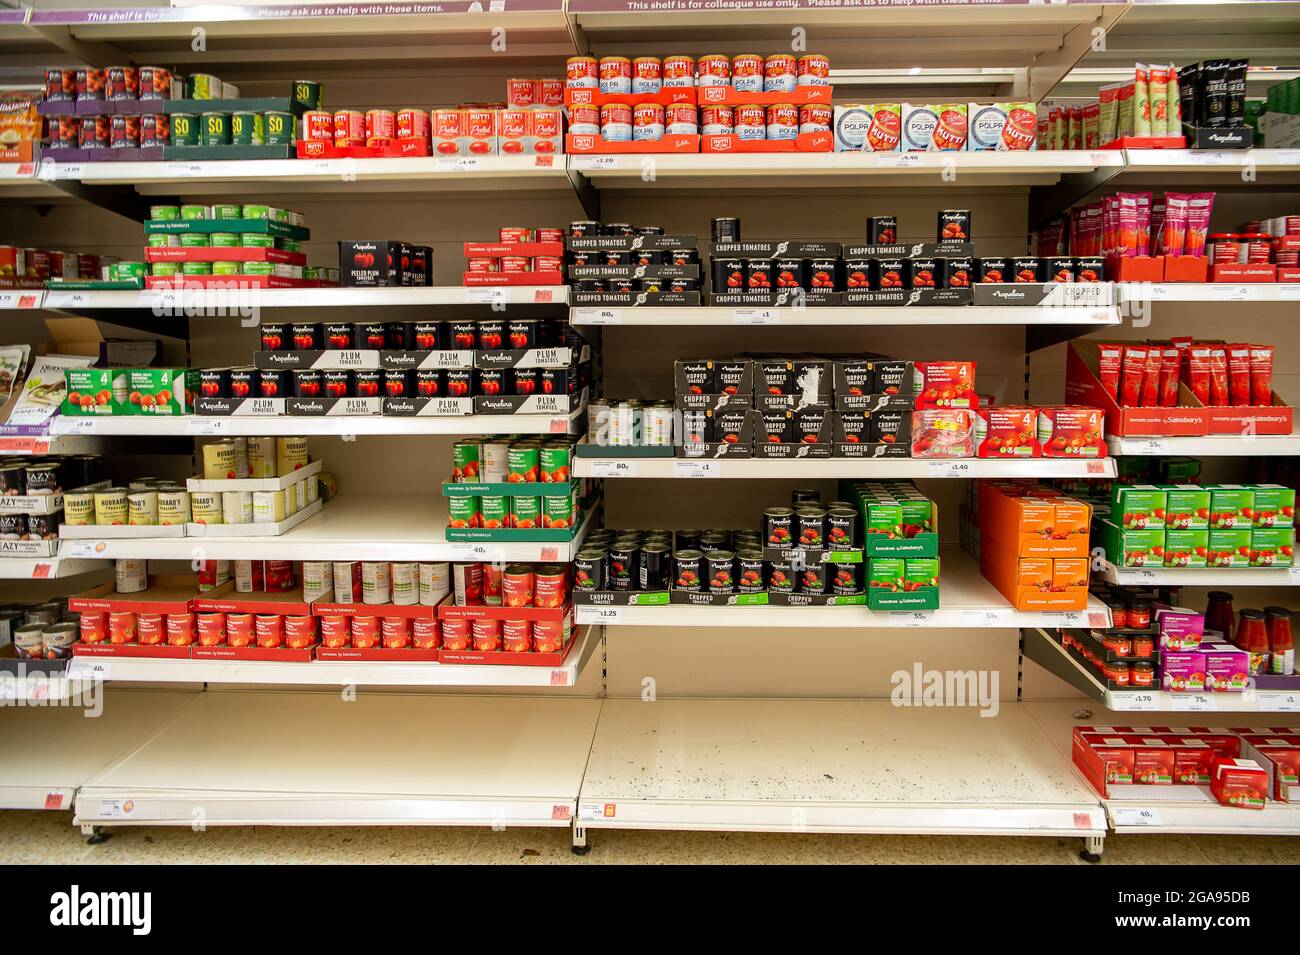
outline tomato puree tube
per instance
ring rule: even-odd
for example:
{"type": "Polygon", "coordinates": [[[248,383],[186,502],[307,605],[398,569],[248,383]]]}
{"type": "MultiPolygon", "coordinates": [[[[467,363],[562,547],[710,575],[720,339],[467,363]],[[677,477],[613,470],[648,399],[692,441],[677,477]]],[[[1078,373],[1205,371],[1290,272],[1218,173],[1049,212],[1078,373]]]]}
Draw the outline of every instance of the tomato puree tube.
{"type": "Polygon", "coordinates": [[[1200,403],[1207,406],[1211,404],[1210,395],[1210,346],[1193,344],[1188,349],[1187,374],[1187,380],[1189,388],[1200,403]]]}
{"type": "Polygon", "coordinates": [[[1149,84],[1149,71],[1145,64],[1138,63],[1135,70],[1134,117],[1133,135],[1137,137],[1149,137],[1153,135],[1151,113],[1151,104],[1149,84]]]}
{"type": "Polygon", "coordinates": [[[1228,362],[1226,349],[1220,346],[1211,346],[1208,351],[1209,371],[1209,405],[1216,407],[1225,407],[1229,405],[1228,377],[1228,362]]]}
{"type": "Polygon", "coordinates": [[[1182,255],[1195,257],[1204,257],[1209,223],[1215,197],[1215,193],[1196,193],[1187,195],[1187,223],[1182,255]]]}
{"type": "Polygon", "coordinates": [[[1135,257],[1138,253],[1138,195],[1121,193],[1118,197],[1119,202],[1117,211],[1118,217],[1118,234],[1116,238],[1116,247],[1119,254],[1125,257],[1135,257]]]}
{"type": "Polygon", "coordinates": [[[1148,350],[1143,346],[1128,346],[1124,350],[1119,402],[1123,406],[1137,407],[1140,401],[1142,382],[1148,350]]]}
{"type": "Polygon", "coordinates": [[[1182,135],[1182,96],[1178,68],[1171,63],[1168,68],[1168,83],[1167,96],[1168,100],[1167,113],[1169,125],[1168,135],[1182,135]]]}
{"type": "Polygon", "coordinates": [[[1148,346],[1142,381],[1140,403],[1141,407],[1159,407],[1161,369],[1163,361],[1162,349],[1158,346],[1148,346]]]}
{"type": "Polygon", "coordinates": [[[1175,345],[1166,345],[1161,349],[1162,355],[1159,394],[1159,406],[1164,407],[1173,407],[1178,405],[1178,399],[1181,359],[1181,350],[1175,345]]]}
{"type": "Polygon", "coordinates": [[[1118,122],[1119,92],[1123,84],[1112,84],[1099,88],[1099,106],[1098,129],[1099,145],[1105,145],[1117,138],[1118,122]]]}
{"type": "Polygon", "coordinates": [[[1181,193],[1167,193],[1164,218],[1159,233],[1159,251],[1165,255],[1175,257],[1182,256],[1188,223],[1189,196],[1181,193]]]}
{"type": "Polygon", "coordinates": [[[1116,344],[1108,344],[1103,343],[1098,344],[1099,378],[1103,387],[1112,400],[1119,401],[1119,390],[1124,351],[1123,346],[1116,344]]]}
{"type": "Polygon", "coordinates": [[[1268,406],[1272,404],[1272,386],[1274,346],[1252,345],[1250,349],[1251,404],[1258,406],[1268,406]]]}
{"type": "Polygon", "coordinates": [[[1181,129],[1171,129],[1169,124],[1168,103],[1169,79],[1169,67],[1153,65],[1148,69],[1149,85],[1148,89],[1151,115],[1151,136],[1181,135],[1181,129]]]}
{"type": "Polygon", "coordinates": [[[1096,149],[1099,145],[1099,127],[1100,107],[1098,103],[1091,103],[1082,108],[1082,149],[1096,149]]]}
{"type": "Polygon", "coordinates": [[[1136,247],[1138,256],[1151,256],[1152,197],[1150,193],[1138,193],[1137,198],[1137,238],[1136,247]]]}
{"type": "Polygon", "coordinates": [[[1117,122],[1118,130],[1117,139],[1134,135],[1135,83],[1123,84],[1118,93],[1118,118],[1117,122]]]}
{"type": "Polygon", "coordinates": [[[1248,406],[1251,402],[1251,347],[1246,344],[1230,344],[1226,346],[1229,396],[1231,406],[1248,406]]]}

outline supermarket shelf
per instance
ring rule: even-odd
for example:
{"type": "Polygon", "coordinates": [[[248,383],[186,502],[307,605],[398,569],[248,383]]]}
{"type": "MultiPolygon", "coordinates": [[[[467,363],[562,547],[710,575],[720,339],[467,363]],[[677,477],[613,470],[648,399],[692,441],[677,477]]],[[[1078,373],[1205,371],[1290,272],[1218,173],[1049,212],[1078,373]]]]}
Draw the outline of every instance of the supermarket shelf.
{"type": "Polygon", "coordinates": [[[1106,823],[1098,802],[1019,704],[1004,703],[992,718],[974,708],[909,708],[887,701],[663,700],[649,706],[637,700],[609,699],[601,712],[579,801],[578,822],[589,828],[761,831],[1089,836],[1104,834],[1106,823]]]}
{"type": "Polygon", "coordinates": [[[75,658],[69,665],[68,680],[74,683],[90,680],[143,683],[187,683],[326,686],[409,687],[469,686],[484,687],[573,687],[601,641],[599,635],[586,626],[579,633],[563,665],[554,667],[491,665],[448,665],[433,663],[336,662],[284,663],[108,657],[75,658]]]}
{"type": "Polygon", "coordinates": [[[156,417],[134,416],[94,418],[56,417],[52,426],[56,434],[108,436],[171,436],[194,435],[246,436],[295,435],[466,435],[512,433],[529,434],[563,434],[578,431],[585,418],[585,408],[568,415],[475,415],[414,417],[382,416],[198,416],[156,417]]]}
{"type": "Polygon", "coordinates": [[[902,306],[782,308],[744,307],[609,307],[573,307],[570,313],[570,323],[576,325],[679,326],[760,325],[799,326],[944,326],[967,325],[1064,326],[1112,326],[1122,323],[1117,307],[1092,307],[902,306]]]}
{"type": "Polygon", "coordinates": [[[1263,282],[1259,283],[1157,283],[1125,282],[1116,285],[1119,304],[1155,302],[1300,302],[1300,284],[1263,282]]]}
{"type": "Polygon", "coordinates": [[[70,540],[60,541],[60,556],[78,557],[193,560],[201,552],[203,559],[214,560],[246,558],[298,560],[472,561],[570,561],[594,520],[590,515],[572,543],[460,543],[446,541],[447,500],[439,496],[369,496],[363,494],[343,495],[327,504],[320,513],[278,537],[133,538],[70,540]]]}
{"type": "Polygon", "coordinates": [[[1150,456],[1185,455],[1197,457],[1222,456],[1243,457],[1300,455],[1300,432],[1287,435],[1225,435],[1178,437],[1131,437],[1109,436],[1107,440],[1109,452],[1117,456],[1150,456]]]}
{"type": "Polygon", "coordinates": [[[195,697],[194,693],[177,691],[145,692],[133,689],[98,691],[97,703],[88,706],[83,698],[81,705],[5,706],[0,714],[0,809],[72,809],[75,792],[88,779],[168,725],[195,697]],[[101,705],[102,713],[90,717],[101,705]]]}
{"type": "Polygon", "coordinates": [[[741,606],[699,607],[676,604],[664,606],[577,606],[578,622],[614,626],[681,627],[732,627],[821,629],[835,628],[888,629],[911,627],[961,629],[1051,627],[1108,627],[1109,611],[1100,600],[1090,595],[1087,610],[1076,612],[1017,612],[983,577],[976,561],[954,545],[941,548],[939,609],[932,611],[869,611],[865,606],[821,607],[741,606]]]}
{"type": "Polygon", "coordinates": [[[105,560],[70,558],[54,556],[43,558],[30,558],[0,557],[0,580],[39,579],[52,579],[70,577],[108,569],[105,560]]]}
{"type": "Polygon", "coordinates": [[[1071,656],[1057,641],[1038,627],[1024,633],[1024,654],[1113,712],[1300,713],[1300,691],[1256,690],[1236,692],[1173,693],[1160,690],[1108,690],[1087,667],[1071,656]]]}
{"type": "MultiPolygon", "coordinates": [[[[1118,169],[1124,165],[1121,151],[954,152],[885,152],[616,155],[569,155],[568,168],[588,178],[598,188],[770,189],[775,182],[785,187],[821,189],[870,184],[884,186],[942,183],[946,187],[1006,185],[1052,185],[1064,176],[1088,174],[1100,169],[1118,169]],[[647,167],[655,175],[646,176],[647,167]]],[[[873,7],[873,17],[885,11],[873,7]]]]}
{"type": "Polygon", "coordinates": [[[1074,477],[1105,478],[1116,476],[1116,462],[1111,458],[1087,460],[1047,458],[1013,461],[992,459],[846,458],[779,460],[749,459],[720,460],[678,458],[594,457],[579,456],[573,460],[573,473],[575,477],[612,478],[835,479],[840,478],[1061,478],[1074,477]]]}
{"type": "MultiPolygon", "coordinates": [[[[1194,2],[1166,3],[1137,2],[1129,7],[1120,22],[1109,30],[1105,41],[1082,60],[1085,67],[1108,65],[1127,67],[1131,78],[1133,62],[1157,57],[1186,64],[1220,55],[1226,49],[1234,56],[1248,58],[1252,67],[1274,65],[1295,65],[1295,50],[1300,41],[1300,4],[1275,0],[1198,0],[1194,2]]],[[[1094,85],[1086,95],[1095,97],[1098,86],[1094,85]]],[[[1263,95],[1263,89],[1256,89],[1251,95],[1263,95]]]]}
{"type": "MultiPolygon", "coordinates": [[[[1300,805],[1270,801],[1262,811],[1231,808],[1219,805],[1205,786],[1132,786],[1133,793],[1100,800],[1106,812],[1108,824],[1119,834],[1163,834],[1300,835],[1300,805]]],[[[1025,707],[1066,761],[1071,759],[1071,736],[1074,726],[1104,724],[1106,720],[1076,702],[1035,702],[1018,704],[1025,707]]],[[[1081,786],[1086,786],[1081,775],[1070,765],[1081,786]]]]}
{"type": "Polygon", "coordinates": [[[84,434],[73,435],[54,432],[54,423],[60,420],[56,415],[51,424],[51,435],[23,436],[0,435],[0,461],[4,455],[74,454],[96,453],[103,450],[101,443],[84,434]]]}
{"type": "Polygon", "coordinates": [[[385,288],[209,289],[197,287],[178,290],[44,291],[37,303],[26,307],[60,311],[141,309],[152,312],[158,309],[182,308],[189,314],[233,307],[266,309],[289,308],[347,308],[366,307],[389,308],[424,306],[522,305],[561,306],[569,301],[569,286],[558,286],[385,288]]]}
{"type": "Polygon", "coordinates": [[[1251,186],[1300,183],[1300,149],[1273,149],[1254,148],[1242,150],[1170,150],[1164,149],[1124,150],[1123,168],[1117,179],[1128,182],[1144,181],[1154,175],[1186,175],[1198,182],[1207,184],[1236,181],[1241,182],[1243,170],[1251,169],[1258,180],[1251,180],[1251,186]]]}
{"type": "Polygon", "coordinates": [[[1118,568],[1106,561],[1102,571],[1103,578],[1112,584],[1143,586],[1237,587],[1248,586],[1300,586],[1300,565],[1276,568],[1189,568],[1175,569],[1153,568],[1118,568]]]}
{"type": "Polygon", "coordinates": [[[601,703],[597,699],[446,696],[366,693],[349,702],[332,693],[258,691],[200,693],[179,717],[143,745],[87,780],[76,795],[76,824],[147,825],[192,825],[198,812],[206,825],[441,825],[570,826],[601,703]]]}

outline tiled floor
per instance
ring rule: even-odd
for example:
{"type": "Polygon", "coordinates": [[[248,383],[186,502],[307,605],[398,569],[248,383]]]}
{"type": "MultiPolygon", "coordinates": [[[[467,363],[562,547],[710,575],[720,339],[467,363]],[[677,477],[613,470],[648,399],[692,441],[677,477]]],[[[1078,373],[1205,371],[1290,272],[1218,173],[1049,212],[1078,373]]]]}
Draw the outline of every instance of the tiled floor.
{"type": "MultiPolygon", "coordinates": [[[[1072,839],[603,831],[590,833],[592,850],[585,858],[571,854],[567,829],[514,829],[498,832],[477,828],[222,828],[201,832],[178,828],[121,828],[106,843],[88,847],[66,813],[0,812],[0,863],[130,864],[135,863],[474,863],[484,864],[763,863],[976,863],[1082,864],[1077,855],[1081,842],[1072,839]]],[[[1300,838],[1200,836],[1111,836],[1106,842],[1104,864],[1147,863],[1300,864],[1300,838]]]]}

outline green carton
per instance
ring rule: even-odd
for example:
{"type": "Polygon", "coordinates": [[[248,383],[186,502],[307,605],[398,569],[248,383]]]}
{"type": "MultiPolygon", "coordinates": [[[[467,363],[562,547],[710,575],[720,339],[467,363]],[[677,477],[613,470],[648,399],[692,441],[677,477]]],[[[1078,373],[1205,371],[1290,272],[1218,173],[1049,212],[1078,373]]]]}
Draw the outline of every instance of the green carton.
{"type": "Polygon", "coordinates": [[[73,368],[64,370],[66,391],[62,406],[62,414],[70,416],[103,416],[120,415],[128,413],[124,404],[127,396],[126,373],[123,369],[73,368]]]}
{"type": "Polygon", "coordinates": [[[125,413],[129,415],[174,416],[193,413],[193,401],[197,394],[198,380],[198,371],[181,368],[150,368],[146,369],[129,369],[125,371],[126,396],[125,413]]]}
{"type": "Polygon", "coordinates": [[[1289,527],[1294,525],[1294,513],[1295,489],[1275,484],[1262,484],[1255,487],[1254,505],[1253,506],[1255,528],[1289,527]]]}
{"type": "Polygon", "coordinates": [[[1208,528],[1211,502],[1211,491],[1195,485],[1185,484],[1173,484],[1161,486],[1167,496],[1165,511],[1165,526],[1174,529],[1201,529],[1208,528]]]}
{"type": "Polygon", "coordinates": [[[1154,485],[1120,485],[1113,489],[1111,513],[1112,520],[1124,529],[1164,528],[1167,502],[1167,493],[1154,485]]]}
{"type": "Polygon", "coordinates": [[[1251,567],[1291,567],[1294,557],[1295,527],[1257,528],[1250,531],[1251,537],[1249,561],[1251,567]]]}
{"type": "Polygon", "coordinates": [[[1167,528],[1165,532],[1164,557],[1164,566],[1171,568],[1206,568],[1208,561],[1208,529],[1203,528],[1191,529],[1181,529],[1167,528]]]}
{"type": "Polygon", "coordinates": [[[1210,505],[1210,529],[1229,529],[1252,528],[1254,521],[1255,493],[1253,488],[1235,484],[1210,485],[1211,500],[1210,505]]]}
{"type": "Polygon", "coordinates": [[[1242,568],[1250,566],[1251,530],[1247,528],[1218,528],[1210,527],[1208,539],[1208,566],[1215,568],[1242,568]]]}

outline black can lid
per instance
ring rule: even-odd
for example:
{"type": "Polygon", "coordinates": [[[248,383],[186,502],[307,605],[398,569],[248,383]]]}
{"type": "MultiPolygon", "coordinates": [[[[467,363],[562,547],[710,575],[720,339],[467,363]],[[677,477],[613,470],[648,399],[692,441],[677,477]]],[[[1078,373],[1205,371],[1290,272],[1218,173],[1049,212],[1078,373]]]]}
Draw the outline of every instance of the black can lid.
{"type": "Polygon", "coordinates": [[[1207,598],[1211,600],[1227,601],[1231,602],[1233,599],[1233,595],[1229,592],[1218,590],[1213,591],[1208,591],[1207,598]]]}
{"type": "Polygon", "coordinates": [[[1253,609],[1244,609],[1239,612],[1239,616],[1242,618],[1254,620],[1262,620],[1266,617],[1264,611],[1253,609]]]}

